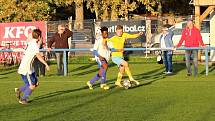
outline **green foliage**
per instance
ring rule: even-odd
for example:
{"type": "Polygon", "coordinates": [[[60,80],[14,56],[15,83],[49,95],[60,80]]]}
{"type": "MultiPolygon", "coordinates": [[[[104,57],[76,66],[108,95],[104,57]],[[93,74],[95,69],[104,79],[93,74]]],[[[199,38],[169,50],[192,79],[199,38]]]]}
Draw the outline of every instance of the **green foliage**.
{"type": "Polygon", "coordinates": [[[1,5],[0,12],[0,21],[30,21],[45,20],[49,20],[54,12],[54,11],[49,5],[46,1],[40,0],[23,0],[19,2],[18,2],[14,0],[13,1],[9,0],[0,0],[0,7],[1,5]]]}
{"type": "Polygon", "coordinates": [[[110,0],[112,1],[106,0],[87,0],[87,8],[91,10],[91,12],[95,12],[97,19],[101,19],[106,20],[104,19],[109,19],[113,20],[118,19],[119,16],[125,17],[128,13],[130,11],[134,11],[138,6],[138,5],[142,4],[146,5],[146,9],[154,14],[156,13],[156,10],[152,9],[154,8],[152,7],[156,5],[156,1],[142,0],[135,0],[131,2],[128,1],[130,0],[110,0]]]}

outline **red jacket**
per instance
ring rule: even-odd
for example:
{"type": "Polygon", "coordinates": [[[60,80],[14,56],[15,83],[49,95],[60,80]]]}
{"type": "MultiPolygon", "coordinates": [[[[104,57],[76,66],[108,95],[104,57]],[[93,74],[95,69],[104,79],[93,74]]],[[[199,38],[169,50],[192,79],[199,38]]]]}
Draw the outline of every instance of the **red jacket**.
{"type": "Polygon", "coordinates": [[[180,47],[185,40],[184,46],[187,47],[199,47],[201,44],[201,46],[205,46],[205,44],[203,42],[202,37],[200,33],[199,29],[198,29],[195,27],[193,27],[190,31],[190,29],[186,27],[186,28],[183,29],[181,38],[177,46],[178,47],[180,47]]]}

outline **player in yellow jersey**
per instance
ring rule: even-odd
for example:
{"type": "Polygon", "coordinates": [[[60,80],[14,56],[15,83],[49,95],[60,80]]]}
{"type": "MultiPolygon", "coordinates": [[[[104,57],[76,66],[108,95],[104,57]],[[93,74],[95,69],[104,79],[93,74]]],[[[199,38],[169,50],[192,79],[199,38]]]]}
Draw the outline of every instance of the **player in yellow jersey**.
{"type": "Polygon", "coordinates": [[[129,80],[135,82],[138,86],[139,84],[139,82],[135,80],[133,79],[135,78],[133,78],[128,65],[128,62],[125,61],[123,55],[124,48],[124,44],[126,40],[127,39],[132,38],[136,38],[142,35],[143,33],[144,32],[140,32],[137,34],[132,34],[124,33],[123,31],[123,27],[119,25],[117,25],[116,30],[116,35],[109,39],[108,41],[111,42],[114,49],[114,51],[112,51],[112,61],[116,64],[118,65],[119,69],[118,78],[117,76],[117,81],[115,83],[116,86],[122,87],[121,81],[122,79],[122,75],[123,77],[124,72],[128,75],[129,79],[129,80]]]}

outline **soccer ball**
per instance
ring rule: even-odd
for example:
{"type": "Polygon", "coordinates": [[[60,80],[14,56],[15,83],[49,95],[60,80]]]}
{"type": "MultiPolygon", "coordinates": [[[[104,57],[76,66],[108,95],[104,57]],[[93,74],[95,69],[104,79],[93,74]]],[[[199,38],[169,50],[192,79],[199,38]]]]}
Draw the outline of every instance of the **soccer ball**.
{"type": "Polygon", "coordinates": [[[127,89],[131,87],[132,86],[130,81],[129,80],[125,80],[121,83],[124,83],[122,84],[125,89],[127,89]]]}

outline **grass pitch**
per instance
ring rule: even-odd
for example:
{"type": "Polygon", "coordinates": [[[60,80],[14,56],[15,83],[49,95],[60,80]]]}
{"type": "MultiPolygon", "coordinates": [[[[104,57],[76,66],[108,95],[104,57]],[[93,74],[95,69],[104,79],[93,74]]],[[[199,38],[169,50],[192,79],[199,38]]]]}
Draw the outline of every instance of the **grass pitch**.
{"type": "Polygon", "coordinates": [[[117,67],[111,64],[107,74],[108,83],[111,87],[111,89],[107,91],[101,90],[98,84],[94,85],[95,89],[91,92],[86,86],[86,82],[92,78],[96,73],[98,67],[94,63],[74,64],[69,64],[69,75],[66,77],[56,75],[56,68],[55,64],[51,65],[51,71],[47,73],[46,77],[39,78],[40,84],[38,88],[34,91],[30,97],[30,103],[27,105],[19,105],[14,93],[14,88],[22,85],[23,83],[19,75],[16,72],[18,67],[5,68],[1,67],[0,72],[0,120],[3,121],[215,121],[215,76],[214,67],[210,67],[210,72],[208,76],[205,76],[204,66],[199,65],[199,76],[195,78],[193,77],[186,77],[186,73],[185,64],[174,64],[174,75],[166,76],[163,72],[164,70],[163,65],[159,65],[155,63],[140,62],[134,61],[136,62],[130,62],[130,67],[135,78],[141,82],[140,86],[127,90],[114,87],[114,81],[116,80],[117,72],[117,67]]]}

